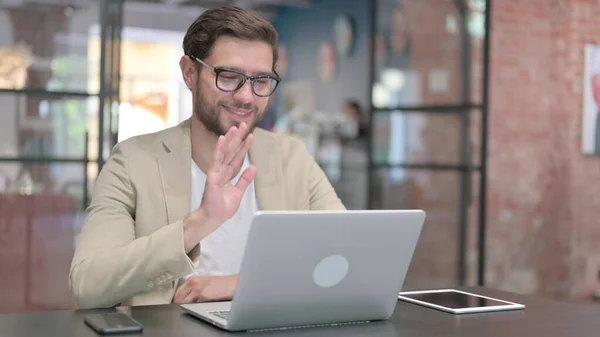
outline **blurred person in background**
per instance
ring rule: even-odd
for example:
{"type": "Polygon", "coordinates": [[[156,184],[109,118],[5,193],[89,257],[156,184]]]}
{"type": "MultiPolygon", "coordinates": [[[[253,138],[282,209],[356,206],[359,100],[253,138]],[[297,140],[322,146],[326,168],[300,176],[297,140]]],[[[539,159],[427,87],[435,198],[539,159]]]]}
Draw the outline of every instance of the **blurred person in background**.
{"type": "Polygon", "coordinates": [[[354,99],[349,99],[344,102],[343,107],[343,114],[352,119],[356,123],[357,127],[357,138],[361,139],[365,139],[367,136],[368,129],[368,124],[365,119],[364,113],[360,103],[354,99]]]}

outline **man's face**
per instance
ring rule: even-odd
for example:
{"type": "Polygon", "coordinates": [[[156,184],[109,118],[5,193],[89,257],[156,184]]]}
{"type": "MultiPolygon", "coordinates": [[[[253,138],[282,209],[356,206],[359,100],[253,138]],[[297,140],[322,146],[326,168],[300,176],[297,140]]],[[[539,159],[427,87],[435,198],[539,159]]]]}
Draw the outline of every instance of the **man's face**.
{"type": "MultiPolygon", "coordinates": [[[[208,130],[217,135],[223,135],[233,126],[237,126],[243,121],[249,126],[249,132],[253,131],[259,121],[263,116],[267,108],[269,97],[261,97],[253,94],[251,81],[247,81],[240,89],[230,92],[221,91],[216,85],[216,74],[214,70],[208,67],[198,64],[201,69],[195,92],[194,114],[208,130]]],[[[272,74],[273,54],[271,46],[265,42],[243,40],[227,36],[222,36],[215,42],[212,54],[203,61],[217,68],[233,69],[249,76],[268,74],[272,74]]]]}

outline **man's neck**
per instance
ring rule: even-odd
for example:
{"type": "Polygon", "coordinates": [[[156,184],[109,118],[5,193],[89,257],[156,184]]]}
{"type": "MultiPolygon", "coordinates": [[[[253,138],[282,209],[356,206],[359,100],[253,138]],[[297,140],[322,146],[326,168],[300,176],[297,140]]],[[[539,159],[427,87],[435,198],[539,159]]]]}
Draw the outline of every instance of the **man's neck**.
{"type": "Polygon", "coordinates": [[[212,164],[212,160],[218,137],[213,133],[206,129],[204,125],[196,118],[192,116],[191,125],[191,137],[192,159],[201,170],[206,173],[212,164]]]}

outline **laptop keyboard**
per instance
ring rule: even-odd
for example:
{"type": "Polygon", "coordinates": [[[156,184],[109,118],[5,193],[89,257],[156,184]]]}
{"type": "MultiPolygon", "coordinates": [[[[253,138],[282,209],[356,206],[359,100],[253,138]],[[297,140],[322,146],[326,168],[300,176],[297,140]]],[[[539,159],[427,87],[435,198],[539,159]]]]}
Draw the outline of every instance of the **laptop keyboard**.
{"type": "Polygon", "coordinates": [[[212,311],[210,313],[216,316],[225,320],[227,320],[229,315],[229,312],[231,311],[212,311]]]}

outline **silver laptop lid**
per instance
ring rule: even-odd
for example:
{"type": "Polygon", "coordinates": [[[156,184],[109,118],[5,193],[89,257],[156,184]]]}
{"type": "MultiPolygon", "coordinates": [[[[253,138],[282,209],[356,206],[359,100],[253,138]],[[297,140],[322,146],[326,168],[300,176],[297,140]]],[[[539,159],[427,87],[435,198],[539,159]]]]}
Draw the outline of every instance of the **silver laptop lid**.
{"type": "Polygon", "coordinates": [[[333,212],[326,211],[270,212],[258,212],[252,222],[238,283],[227,325],[227,330],[242,330],[314,325],[371,320],[387,319],[393,312],[414,252],[425,218],[423,210],[385,210],[381,211],[355,211],[333,212]]]}

